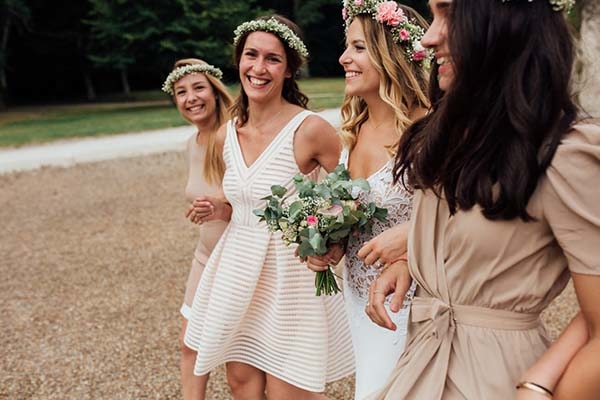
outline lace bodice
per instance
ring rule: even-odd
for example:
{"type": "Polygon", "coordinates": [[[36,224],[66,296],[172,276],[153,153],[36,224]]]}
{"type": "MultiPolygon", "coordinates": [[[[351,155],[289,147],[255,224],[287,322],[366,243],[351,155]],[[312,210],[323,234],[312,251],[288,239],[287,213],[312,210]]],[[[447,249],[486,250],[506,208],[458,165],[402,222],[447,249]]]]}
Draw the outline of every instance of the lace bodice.
{"type": "MultiPolygon", "coordinates": [[[[360,298],[367,299],[370,285],[379,276],[379,271],[371,266],[366,264],[358,258],[357,254],[364,243],[391,227],[409,220],[412,209],[412,195],[400,183],[393,185],[393,160],[390,160],[380,169],[367,178],[371,190],[364,200],[374,202],[380,207],[388,208],[388,219],[384,222],[374,220],[371,233],[361,232],[356,236],[351,235],[348,242],[346,253],[346,267],[344,271],[344,277],[347,281],[347,286],[360,298]]],[[[348,150],[344,148],[339,161],[348,167],[348,150]]],[[[407,301],[414,295],[414,283],[407,294],[407,301]]]]}

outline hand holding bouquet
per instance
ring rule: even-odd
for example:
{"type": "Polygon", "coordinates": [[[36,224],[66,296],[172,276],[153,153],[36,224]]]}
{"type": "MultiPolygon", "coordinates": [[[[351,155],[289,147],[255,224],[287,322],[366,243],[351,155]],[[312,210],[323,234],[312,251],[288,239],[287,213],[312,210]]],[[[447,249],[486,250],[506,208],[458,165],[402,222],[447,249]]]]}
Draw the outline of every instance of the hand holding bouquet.
{"type": "MultiPolygon", "coordinates": [[[[387,218],[387,209],[378,207],[372,202],[367,202],[363,200],[370,187],[367,181],[362,178],[352,180],[347,169],[341,163],[319,183],[297,175],[294,179],[297,197],[285,197],[287,190],[284,186],[275,185],[271,187],[272,195],[264,198],[267,203],[265,209],[255,209],[253,213],[266,222],[271,232],[281,231],[283,240],[286,245],[294,243],[298,244],[298,255],[303,258],[309,256],[326,254],[330,244],[344,241],[352,232],[371,229],[373,217],[383,221],[387,218]]],[[[332,271],[328,270],[316,273],[315,282],[317,296],[334,294],[340,291],[332,271]]]]}

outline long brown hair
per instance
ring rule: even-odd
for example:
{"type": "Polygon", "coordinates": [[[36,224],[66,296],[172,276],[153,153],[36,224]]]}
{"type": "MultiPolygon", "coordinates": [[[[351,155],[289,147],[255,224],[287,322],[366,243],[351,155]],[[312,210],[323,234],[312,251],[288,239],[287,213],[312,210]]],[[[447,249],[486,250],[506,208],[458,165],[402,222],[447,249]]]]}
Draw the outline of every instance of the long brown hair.
{"type": "Polygon", "coordinates": [[[423,189],[431,189],[446,200],[452,214],[458,209],[468,210],[478,203],[487,219],[510,219],[519,217],[526,221],[530,219],[526,208],[541,176],[549,165],[560,141],[576,119],[577,109],[570,92],[570,83],[575,55],[572,33],[562,13],[554,11],[547,1],[521,2],[505,2],[489,0],[454,0],[451,6],[448,39],[454,67],[455,80],[446,94],[439,91],[436,66],[431,78],[433,112],[409,127],[403,136],[395,162],[394,176],[397,181],[406,175],[411,186],[423,189]]]}

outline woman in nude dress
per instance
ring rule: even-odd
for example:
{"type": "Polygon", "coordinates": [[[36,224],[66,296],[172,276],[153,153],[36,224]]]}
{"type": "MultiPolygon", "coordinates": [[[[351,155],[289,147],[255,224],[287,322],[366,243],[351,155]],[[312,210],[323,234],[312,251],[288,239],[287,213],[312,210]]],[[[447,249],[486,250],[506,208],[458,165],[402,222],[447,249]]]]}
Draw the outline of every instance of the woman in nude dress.
{"type": "MultiPolygon", "coordinates": [[[[412,303],[407,347],[383,390],[374,399],[578,399],[600,399],[600,307],[600,268],[598,245],[600,239],[600,191],[597,180],[600,175],[600,127],[596,120],[579,121],[569,88],[575,55],[573,40],[563,12],[571,1],[429,0],[434,20],[421,43],[434,50],[437,62],[432,79],[432,113],[406,130],[396,160],[395,179],[405,175],[416,190],[408,248],[408,269],[419,285],[412,303]],[[572,278],[581,311],[551,346],[539,316],[566,285],[572,278]]],[[[395,289],[406,265],[392,265],[371,285],[369,315],[381,326],[392,327],[383,306],[385,294],[395,289]]]]}
{"type": "Polygon", "coordinates": [[[199,220],[204,213],[212,213],[211,204],[202,200],[201,196],[219,192],[224,172],[224,164],[222,156],[222,143],[218,142],[216,134],[218,128],[228,119],[228,109],[233,101],[220,79],[221,71],[201,60],[191,58],[177,61],[163,86],[163,90],[170,94],[181,116],[198,129],[187,141],[188,177],[185,194],[190,206],[186,211],[186,217],[199,225],[199,240],[195,250],[191,268],[185,290],[184,301],[180,310],[183,317],[181,333],[181,381],[184,400],[203,400],[205,396],[208,374],[203,376],[194,376],[193,370],[197,352],[183,344],[183,337],[190,314],[194,294],[209,255],[226,227],[229,214],[204,223],[199,220]]]}

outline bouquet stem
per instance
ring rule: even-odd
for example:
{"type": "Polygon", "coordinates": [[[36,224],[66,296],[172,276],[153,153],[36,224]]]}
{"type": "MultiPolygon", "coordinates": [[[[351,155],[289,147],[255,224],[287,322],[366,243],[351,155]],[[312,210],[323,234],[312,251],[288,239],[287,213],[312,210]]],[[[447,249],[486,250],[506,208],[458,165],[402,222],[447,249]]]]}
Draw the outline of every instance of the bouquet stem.
{"type": "Polygon", "coordinates": [[[324,271],[320,271],[316,273],[315,278],[316,296],[321,296],[321,294],[329,295],[333,295],[341,292],[336,280],[334,272],[329,268],[324,271]]]}

